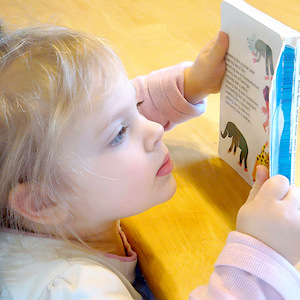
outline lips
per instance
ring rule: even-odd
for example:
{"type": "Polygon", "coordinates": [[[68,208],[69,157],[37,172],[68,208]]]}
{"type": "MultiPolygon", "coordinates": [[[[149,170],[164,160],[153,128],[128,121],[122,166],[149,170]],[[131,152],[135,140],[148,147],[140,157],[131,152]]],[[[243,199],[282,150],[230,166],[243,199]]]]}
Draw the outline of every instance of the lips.
{"type": "Polygon", "coordinates": [[[159,176],[163,176],[167,175],[172,172],[173,167],[173,163],[170,157],[169,153],[167,153],[163,162],[161,166],[156,175],[159,176]]]}

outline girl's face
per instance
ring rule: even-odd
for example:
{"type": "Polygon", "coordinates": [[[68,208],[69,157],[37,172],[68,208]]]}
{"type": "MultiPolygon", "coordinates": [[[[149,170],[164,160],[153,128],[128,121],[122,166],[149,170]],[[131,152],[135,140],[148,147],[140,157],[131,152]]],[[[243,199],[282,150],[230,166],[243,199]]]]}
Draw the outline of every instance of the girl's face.
{"type": "Polygon", "coordinates": [[[135,88],[126,77],[122,82],[112,97],[103,104],[103,100],[94,101],[87,106],[87,112],[83,114],[83,121],[77,123],[66,141],[66,147],[71,153],[73,161],[71,168],[68,168],[67,175],[73,179],[79,188],[77,192],[80,201],[72,208],[77,221],[82,226],[96,231],[101,224],[137,214],[147,210],[152,207],[168,200],[172,197],[176,189],[176,182],[171,172],[173,167],[167,147],[162,143],[163,129],[161,125],[148,120],[139,113],[135,88]]]}

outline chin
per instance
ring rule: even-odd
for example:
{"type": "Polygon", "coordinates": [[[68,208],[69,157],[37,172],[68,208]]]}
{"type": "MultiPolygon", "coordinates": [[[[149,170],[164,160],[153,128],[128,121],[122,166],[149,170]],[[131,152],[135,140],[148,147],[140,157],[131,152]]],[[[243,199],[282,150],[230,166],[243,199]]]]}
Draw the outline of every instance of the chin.
{"type": "Polygon", "coordinates": [[[177,183],[172,173],[171,173],[168,180],[167,185],[163,191],[161,193],[161,200],[159,204],[162,203],[169,201],[172,198],[176,191],[177,187],[177,183]]]}
{"type": "Polygon", "coordinates": [[[164,203],[168,201],[172,198],[176,191],[177,187],[177,183],[172,173],[170,173],[167,180],[164,184],[159,187],[159,190],[156,191],[155,194],[150,197],[147,202],[149,206],[147,207],[143,207],[140,211],[136,211],[131,215],[120,217],[121,218],[129,217],[132,216],[137,215],[146,211],[156,206],[164,203]]]}

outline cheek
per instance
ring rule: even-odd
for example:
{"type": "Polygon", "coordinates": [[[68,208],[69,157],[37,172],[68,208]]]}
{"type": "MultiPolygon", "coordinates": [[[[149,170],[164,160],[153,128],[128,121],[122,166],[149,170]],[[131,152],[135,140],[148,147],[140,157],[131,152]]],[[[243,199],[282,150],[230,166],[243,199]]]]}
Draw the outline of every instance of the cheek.
{"type": "Polygon", "coordinates": [[[126,181],[130,185],[143,185],[141,186],[147,185],[151,185],[155,179],[158,168],[158,163],[153,159],[151,160],[146,154],[135,151],[129,155],[125,156],[122,160],[114,162],[114,167],[110,170],[122,181],[126,181]]]}

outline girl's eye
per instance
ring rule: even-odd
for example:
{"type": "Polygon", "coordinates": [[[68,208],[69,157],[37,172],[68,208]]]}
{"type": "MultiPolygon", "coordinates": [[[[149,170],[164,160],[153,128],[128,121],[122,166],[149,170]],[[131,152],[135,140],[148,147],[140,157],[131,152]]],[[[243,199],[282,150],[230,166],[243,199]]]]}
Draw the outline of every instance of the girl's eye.
{"type": "Polygon", "coordinates": [[[110,143],[111,146],[115,146],[123,142],[124,138],[124,136],[126,133],[128,126],[125,127],[124,125],[117,135],[110,143]]]}

